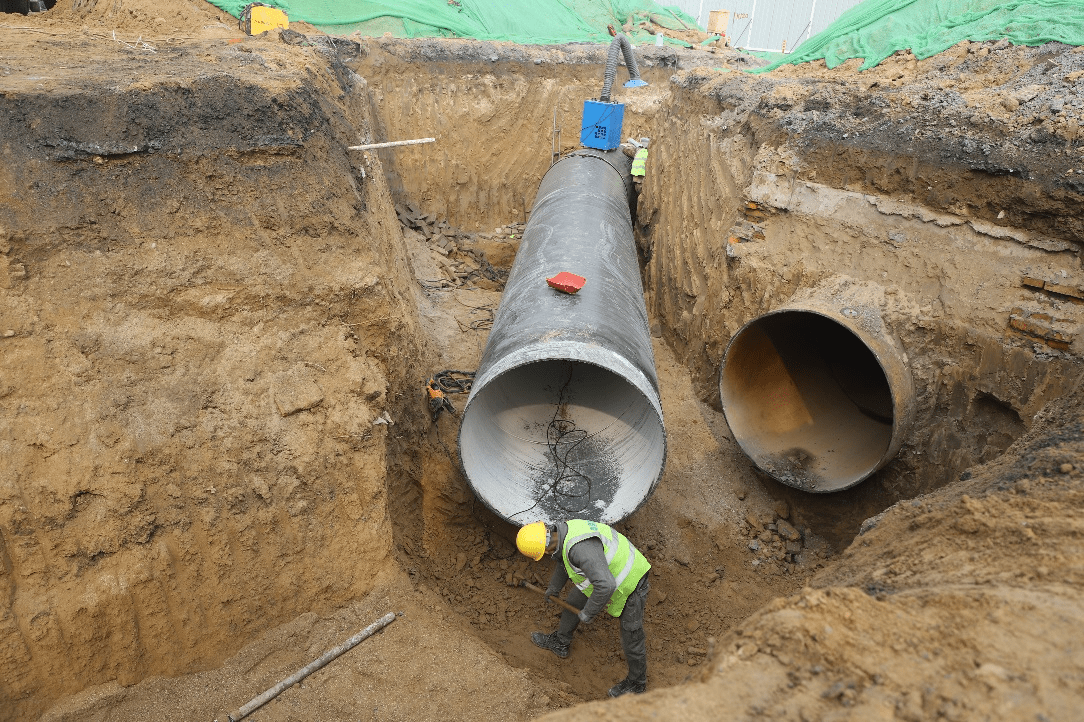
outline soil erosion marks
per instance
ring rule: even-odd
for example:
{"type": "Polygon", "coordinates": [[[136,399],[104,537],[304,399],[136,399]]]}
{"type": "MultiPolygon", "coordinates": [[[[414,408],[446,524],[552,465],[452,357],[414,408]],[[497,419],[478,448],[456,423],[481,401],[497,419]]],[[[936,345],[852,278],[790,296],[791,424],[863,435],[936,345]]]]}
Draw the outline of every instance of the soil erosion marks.
{"type": "MultiPolygon", "coordinates": [[[[131,685],[149,675],[176,675],[219,663],[243,642],[306,611],[334,609],[369,591],[392,565],[384,478],[387,425],[372,424],[402,394],[417,340],[413,300],[398,290],[407,267],[392,206],[379,167],[347,155],[346,146],[369,138],[364,80],[318,53],[267,43],[260,54],[222,42],[165,47],[155,57],[130,55],[93,38],[7,44],[20,70],[0,97],[0,244],[3,264],[0,324],[7,332],[0,351],[0,530],[0,647],[0,719],[26,719],[58,697],[110,679],[131,685]],[[43,62],[59,54],[72,61],[62,74],[43,62]]],[[[411,424],[397,409],[401,429],[411,424]]]]}

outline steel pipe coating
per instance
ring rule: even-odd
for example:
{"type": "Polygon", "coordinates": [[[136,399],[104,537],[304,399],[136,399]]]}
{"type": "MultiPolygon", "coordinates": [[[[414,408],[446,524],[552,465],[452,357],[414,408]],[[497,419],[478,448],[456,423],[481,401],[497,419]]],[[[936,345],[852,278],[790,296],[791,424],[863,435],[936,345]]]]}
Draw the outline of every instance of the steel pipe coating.
{"type": "Polygon", "coordinates": [[[666,439],[651,340],[631,222],[632,185],[629,159],[620,151],[581,150],[556,162],[543,178],[462,416],[458,443],[464,474],[478,498],[495,513],[514,524],[579,518],[614,523],[628,516],[647,500],[662,474],[666,453],[666,439]],[[547,280],[563,270],[586,278],[585,286],[573,295],[549,288],[547,280]]]}
{"type": "Polygon", "coordinates": [[[721,367],[719,387],[724,414],[736,441],[757,467],[782,483],[811,492],[830,492],[846,489],[866,479],[894,457],[913,422],[915,410],[913,383],[906,352],[885,326],[879,310],[866,295],[816,290],[744,325],[729,342],[721,367]]]}

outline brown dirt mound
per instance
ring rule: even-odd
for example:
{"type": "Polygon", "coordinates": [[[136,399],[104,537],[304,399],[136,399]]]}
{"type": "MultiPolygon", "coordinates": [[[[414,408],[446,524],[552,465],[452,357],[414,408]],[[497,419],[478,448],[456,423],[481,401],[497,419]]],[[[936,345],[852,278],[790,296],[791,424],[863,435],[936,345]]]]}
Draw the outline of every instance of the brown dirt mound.
{"type": "Polygon", "coordinates": [[[627,95],[627,134],[655,138],[638,222],[671,455],[664,480],[651,500],[621,526],[655,565],[647,624],[652,692],[607,703],[604,690],[624,673],[613,619],[585,628],[565,662],[529,644],[528,633],[554,625],[554,613],[515,581],[545,581],[549,566],[527,564],[511,546],[514,529],[477,507],[454,458],[455,416],[430,425],[419,389],[433,370],[477,367],[500,288],[481,261],[506,270],[552,145],[569,147],[580,108],[600,80],[601,48],[521,48],[463,41],[363,41],[346,55],[319,43],[288,47],[274,35],[243,39],[232,20],[202,1],[164,11],[149,2],[61,0],[51,13],[0,24],[0,408],[0,716],[55,719],[211,718],[239,705],[389,610],[405,612],[391,627],[259,712],[266,720],[525,719],[545,714],[633,718],[958,719],[1071,718],[1080,676],[1079,525],[1081,454],[1079,355],[1007,325],[1011,303],[1024,302],[1076,319],[1076,304],[1044,286],[1020,288],[1020,274],[1078,272],[1080,228],[1070,121],[1077,116],[1065,77],[1034,78],[1077,61],[1066,51],[959,47],[921,64],[900,55],[867,74],[809,66],[755,79],[726,70],[728,55],[644,49],[647,92],[627,95]],[[922,380],[920,425],[898,460],[854,492],[813,499],[755,473],[732,439],[712,388],[727,335],[744,321],[837,271],[846,262],[856,276],[899,284],[892,310],[922,380]],[[400,227],[393,201],[407,201],[461,229],[453,248],[400,227]],[[349,143],[437,135],[435,146],[354,155],[349,143]],[[833,212],[811,212],[800,193],[822,199],[833,212]]]}

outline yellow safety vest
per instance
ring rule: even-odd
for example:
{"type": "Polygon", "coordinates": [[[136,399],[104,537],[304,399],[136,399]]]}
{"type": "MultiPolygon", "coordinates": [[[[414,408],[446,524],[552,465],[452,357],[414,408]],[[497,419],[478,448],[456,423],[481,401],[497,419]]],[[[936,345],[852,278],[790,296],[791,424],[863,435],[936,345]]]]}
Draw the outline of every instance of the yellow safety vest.
{"type": "Polygon", "coordinates": [[[615,617],[620,616],[627,599],[650,568],[650,563],[623,535],[605,524],[582,520],[567,520],[567,532],[562,550],[562,558],[569,577],[576,586],[585,596],[590,597],[594,587],[583,573],[569,561],[568,553],[572,546],[581,541],[594,537],[600,538],[604,546],[607,564],[616,581],[616,588],[605,610],[615,617]]]}
{"type": "Polygon", "coordinates": [[[639,148],[635,154],[631,168],[631,175],[636,176],[646,176],[646,162],[648,155],[648,148],[639,148]]]}

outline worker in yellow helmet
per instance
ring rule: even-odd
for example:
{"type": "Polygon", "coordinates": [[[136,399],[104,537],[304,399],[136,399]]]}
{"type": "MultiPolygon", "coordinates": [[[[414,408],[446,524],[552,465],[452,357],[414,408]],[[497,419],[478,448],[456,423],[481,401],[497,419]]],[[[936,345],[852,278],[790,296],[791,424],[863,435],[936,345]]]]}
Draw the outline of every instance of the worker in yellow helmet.
{"type": "Polygon", "coordinates": [[[634,188],[638,196],[642,189],[642,185],[646,174],[646,165],[648,157],[648,147],[650,140],[649,138],[642,138],[638,141],[630,137],[627,144],[622,146],[626,154],[633,158],[630,171],[634,184],[634,188]]]}
{"type": "Polygon", "coordinates": [[[609,696],[617,697],[627,693],[643,693],[646,687],[646,638],[643,628],[644,610],[649,589],[648,572],[651,564],[622,534],[602,523],[574,519],[550,525],[540,521],[522,526],[517,535],[517,549],[535,562],[547,553],[557,559],[545,597],[558,596],[569,580],[575,585],[565,601],[581,611],[577,614],[563,610],[557,630],[549,634],[535,632],[530,636],[534,644],[551,651],[562,659],[568,657],[573,634],[580,623],[590,623],[603,609],[620,620],[620,636],[628,668],[628,677],[609,689],[609,696]]]}

